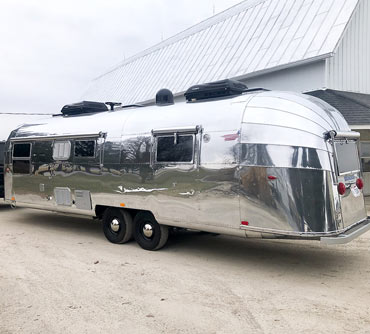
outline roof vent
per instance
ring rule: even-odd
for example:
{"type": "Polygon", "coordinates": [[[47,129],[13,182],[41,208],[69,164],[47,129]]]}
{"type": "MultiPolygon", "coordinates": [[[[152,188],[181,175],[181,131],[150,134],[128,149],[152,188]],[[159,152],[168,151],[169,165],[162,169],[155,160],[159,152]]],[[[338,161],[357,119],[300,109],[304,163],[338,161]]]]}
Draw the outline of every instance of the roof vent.
{"type": "Polygon", "coordinates": [[[239,95],[248,90],[248,87],[243,83],[239,81],[227,79],[227,80],[218,81],[204,84],[195,85],[189,88],[184,95],[187,101],[193,101],[210,99],[228,97],[232,96],[239,95]]]}
{"type": "Polygon", "coordinates": [[[70,116],[95,113],[104,112],[108,111],[108,109],[107,105],[101,102],[82,101],[82,102],[77,103],[68,105],[66,105],[62,108],[61,113],[65,116],[70,116]]]}
{"type": "Polygon", "coordinates": [[[156,95],[156,104],[159,106],[173,105],[174,103],[174,99],[173,94],[170,90],[166,89],[162,89],[158,91],[156,95]]]}

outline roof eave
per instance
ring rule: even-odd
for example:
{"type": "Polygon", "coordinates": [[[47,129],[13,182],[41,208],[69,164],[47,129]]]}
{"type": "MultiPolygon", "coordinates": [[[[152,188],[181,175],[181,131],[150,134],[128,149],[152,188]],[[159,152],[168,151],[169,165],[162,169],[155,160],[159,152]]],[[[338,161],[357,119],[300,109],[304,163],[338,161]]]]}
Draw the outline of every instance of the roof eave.
{"type": "Polygon", "coordinates": [[[309,64],[325,60],[334,56],[334,55],[335,54],[332,52],[324,54],[318,56],[302,60],[273,67],[263,70],[250,73],[235,77],[232,79],[239,80],[245,80],[259,76],[268,74],[279,71],[309,64]]]}

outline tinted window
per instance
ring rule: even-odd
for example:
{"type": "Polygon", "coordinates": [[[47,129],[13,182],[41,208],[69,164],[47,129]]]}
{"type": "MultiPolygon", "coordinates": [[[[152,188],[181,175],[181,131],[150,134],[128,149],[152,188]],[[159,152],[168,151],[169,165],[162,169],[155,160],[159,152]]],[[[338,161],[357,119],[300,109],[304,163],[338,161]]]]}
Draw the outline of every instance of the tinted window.
{"type": "Polygon", "coordinates": [[[30,161],[28,160],[13,160],[13,173],[18,174],[29,174],[30,172],[30,161]]]}
{"type": "Polygon", "coordinates": [[[76,141],[75,144],[75,157],[94,157],[95,155],[95,141],[76,141]]]}
{"type": "Polygon", "coordinates": [[[340,142],[336,142],[335,145],[337,156],[338,165],[340,174],[348,172],[356,171],[360,170],[357,145],[356,142],[346,142],[342,141],[340,142]]]}
{"type": "Polygon", "coordinates": [[[28,144],[14,144],[13,157],[18,158],[30,158],[31,144],[27,143],[28,144]]]}
{"type": "Polygon", "coordinates": [[[370,159],[368,158],[363,158],[362,160],[361,158],[363,172],[370,172],[370,159]]]}
{"type": "Polygon", "coordinates": [[[187,135],[185,136],[169,136],[157,137],[157,162],[193,162],[193,135],[187,135]]]}
{"type": "Polygon", "coordinates": [[[369,158],[370,156],[370,142],[362,142],[360,143],[361,153],[361,157],[364,158],[369,158]]]}

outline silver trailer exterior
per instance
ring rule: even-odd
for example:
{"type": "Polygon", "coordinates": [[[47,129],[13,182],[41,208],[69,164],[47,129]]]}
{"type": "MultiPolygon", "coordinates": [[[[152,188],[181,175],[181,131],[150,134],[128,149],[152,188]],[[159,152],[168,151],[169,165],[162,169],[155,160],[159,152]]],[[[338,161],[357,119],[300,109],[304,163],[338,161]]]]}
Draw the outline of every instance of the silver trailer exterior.
{"type": "Polygon", "coordinates": [[[39,119],[48,117],[50,118],[51,116],[36,115],[30,114],[18,114],[4,113],[6,114],[0,113],[0,198],[3,199],[4,197],[4,152],[6,141],[9,136],[11,131],[23,124],[27,123],[31,123],[36,121],[39,119]]]}
{"type": "Polygon", "coordinates": [[[321,100],[309,96],[286,92],[270,92],[260,91],[231,98],[193,103],[180,103],[166,107],[150,106],[143,108],[132,108],[75,117],[56,117],[41,124],[22,127],[12,133],[6,148],[5,198],[13,205],[84,215],[103,217],[106,237],[111,241],[122,243],[128,241],[133,234],[141,246],[147,249],[157,249],[163,245],[167,236],[167,226],[193,229],[244,237],[314,239],[332,243],[345,243],[369,229],[361,185],[361,175],[357,144],[359,135],[351,130],[339,112],[321,100]],[[147,244],[139,241],[146,238],[147,244]]]}

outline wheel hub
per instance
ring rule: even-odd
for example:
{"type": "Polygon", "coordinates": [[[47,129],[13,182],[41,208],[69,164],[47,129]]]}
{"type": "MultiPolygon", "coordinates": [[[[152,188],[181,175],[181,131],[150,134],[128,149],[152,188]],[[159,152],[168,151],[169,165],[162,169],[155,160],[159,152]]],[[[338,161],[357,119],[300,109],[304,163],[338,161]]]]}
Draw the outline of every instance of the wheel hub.
{"type": "Polygon", "coordinates": [[[117,233],[119,231],[120,227],[120,223],[118,219],[116,218],[114,218],[111,222],[110,226],[112,231],[117,233]]]}
{"type": "Polygon", "coordinates": [[[143,233],[145,237],[150,238],[153,236],[153,228],[151,224],[148,223],[144,225],[143,229],[143,233]]]}

